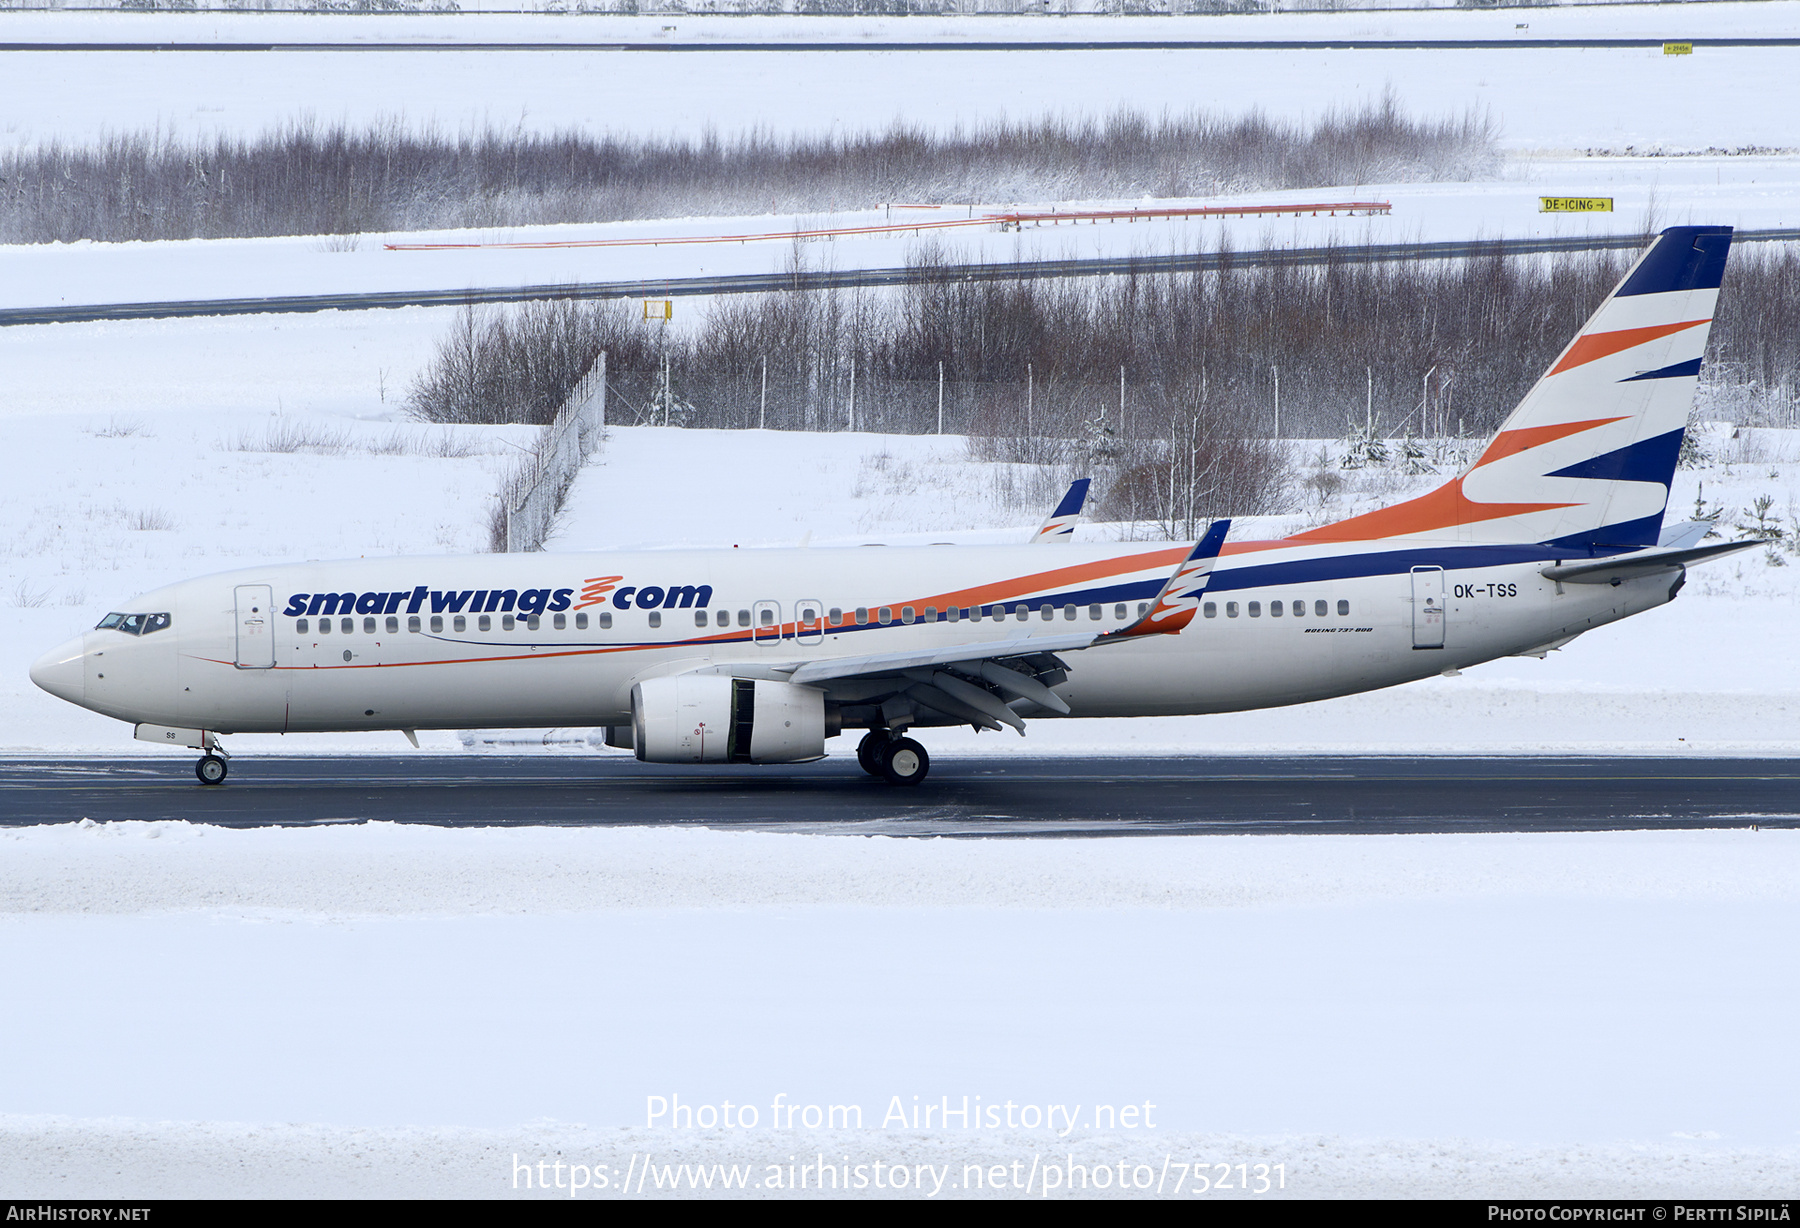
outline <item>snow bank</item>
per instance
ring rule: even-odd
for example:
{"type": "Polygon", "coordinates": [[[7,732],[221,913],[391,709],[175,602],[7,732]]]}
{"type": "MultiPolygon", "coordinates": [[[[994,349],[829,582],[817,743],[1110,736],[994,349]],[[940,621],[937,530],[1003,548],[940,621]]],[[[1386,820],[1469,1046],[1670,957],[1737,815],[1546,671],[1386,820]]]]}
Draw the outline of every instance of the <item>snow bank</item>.
{"type": "Polygon", "coordinates": [[[838,1164],[1012,1165],[1181,1164],[1282,1164],[1286,1194],[1777,1195],[1800,1153],[1789,1108],[1800,1089],[1800,1060],[1768,1038],[1800,1003],[1789,935],[1800,921],[1800,837],[1784,831],[1439,837],[1223,837],[1065,842],[926,841],[683,831],[530,829],[441,831],[378,825],[243,833],[174,823],[25,829],[0,833],[0,1047],[26,1058],[0,1069],[0,1181],[17,1196],[278,1193],[516,1195],[514,1157],[607,1170],[607,1197],[643,1162],[750,1165],[763,1183],[792,1156],[838,1164]],[[757,1124],[707,1129],[649,1117],[676,1096],[689,1105],[757,1106],[757,1124]],[[914,1104],[958,1106],[1018,1106],[1013,1126],[912,1121],[914,1104]],[[816,1126],[778,1124],[775,1105],[821,1106],[816,1126]],[[856,1106],[860,1118],[823,1119],[828,1105],[856,1106]]]}

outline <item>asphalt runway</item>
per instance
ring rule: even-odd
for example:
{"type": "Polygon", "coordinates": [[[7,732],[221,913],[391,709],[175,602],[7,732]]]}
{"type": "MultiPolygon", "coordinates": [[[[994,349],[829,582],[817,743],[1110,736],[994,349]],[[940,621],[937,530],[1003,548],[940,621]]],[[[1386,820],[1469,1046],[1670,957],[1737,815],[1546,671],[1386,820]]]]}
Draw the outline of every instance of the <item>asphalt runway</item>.
{"type": "Polygon", "coordinates": [[[239,757],[223,787],[198,786],[188,757],[17,759],[0,761],[0,826],[79,821],[184,820],[240,827],[386,821],[454,826],[679,826],[922,836],[1070,836],[1229,833],[1326,833],[1509,832],[1800,826],[1800,764],[1781,759],[1452,757],[940,759],[923,786],[902,789],[866,777],[848,754],[802,766],[684,768],[644,765],[623,755],[571,753],[527,756],[239,757]]]}
{"type": "MultiPolygon", "coordinates": [[[[279,314],[540,301],[662,297],[862,288],[938,283],[1174,273],[1214,270],[1228,264],[1236,268],[1287,267],[1440,260],[1606,250],[1637,250],[1648,241],[1640,234],[1290,248],[1204,253],[747,274],[523,286],[164,301],[0,309],[0,326],[273,313],[279,314]]],[[[1800,241],[1800,228],[1737,229],[1734,243],[1800,241]]]]}

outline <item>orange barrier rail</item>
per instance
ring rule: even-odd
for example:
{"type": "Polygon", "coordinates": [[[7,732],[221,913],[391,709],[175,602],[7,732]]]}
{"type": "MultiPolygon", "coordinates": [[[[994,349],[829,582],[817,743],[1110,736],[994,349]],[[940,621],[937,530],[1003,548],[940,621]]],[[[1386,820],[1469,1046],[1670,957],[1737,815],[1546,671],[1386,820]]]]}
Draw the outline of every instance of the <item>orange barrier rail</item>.
{"type": "MultiPolygon", "coordinates": [[[[988,214],[964,218],[744,234],[579,240],[549,240],[495,243],[390,243],[383,246],[390,251],[500,250],[529,250],[738,243],[891,235],[945,229],[996,226],[1008,231],[1030,226],[1167,219],[1295,216],[1388,214],[1392,210],[1389,202],[1339,202],[1327,203],[1210,206],[1089,211],[1013,212],[988,214]]],[[[930,206],[894,206],[920,209],[930,206]]]]}

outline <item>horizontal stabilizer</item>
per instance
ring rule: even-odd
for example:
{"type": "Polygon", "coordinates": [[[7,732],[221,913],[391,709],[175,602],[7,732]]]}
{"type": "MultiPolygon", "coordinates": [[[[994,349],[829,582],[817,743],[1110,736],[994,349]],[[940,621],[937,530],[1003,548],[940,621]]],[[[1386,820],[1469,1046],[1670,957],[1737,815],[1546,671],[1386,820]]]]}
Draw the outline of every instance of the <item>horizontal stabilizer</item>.
{"type": "Polygon", "coordinates": [[[1713,521],[1697,520],[1663,527],[1656,546],[1661,549],[1683,549],[1697,544],[1714,528],[1713,521]]]}
{"type": "Polygon", "coordinates": [[[1560,582],[1592,584],[1612,584],[1654,573],[1673,570],[1766,544],[1762,541],[1753,539],[1675,550],[1654,550],[1623,555],[1607,560],[1546,567],[1540,570],[1543,577],[1560,582]]]}

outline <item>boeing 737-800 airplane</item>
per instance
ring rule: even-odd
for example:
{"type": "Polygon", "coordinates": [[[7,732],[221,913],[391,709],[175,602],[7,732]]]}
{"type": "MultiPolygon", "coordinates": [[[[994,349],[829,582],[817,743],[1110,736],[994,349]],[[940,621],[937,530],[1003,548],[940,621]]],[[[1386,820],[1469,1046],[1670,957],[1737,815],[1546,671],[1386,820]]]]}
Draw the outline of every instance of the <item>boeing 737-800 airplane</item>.
{"type": "Polygon", "coordinates": [[[1227,542],[1228,521],[1215,522],[1198,545],[1065,544],[1086,487],[1080,484],[1036,536],[1059,546],[718,550],[378,559],[254,568],[176,584],[147,594],[33,665],[33,681],[56,696],[135,725],[139,739],[202,750],[200,781],[224,780],[224,733],[606,725],[608,741],[658,763],[796,763],[822,758],[828,738],[861,728],[860,763],[895,784],[919,783],[930,760],[911,732],[932,725],[1024,730],[1025,719],[1219,713],[1312,701],[1399,684],[1510,655],[1539,655],[1591,629],[1671,601],[1691,564],[1750,544],[1694,545],[1704,526],[1663,527],[1663,517],[1731,239],[1729,227],[1673,227],[1654,241],[1464,473],[1421,498],[1274,541],[1227,542]]]}

